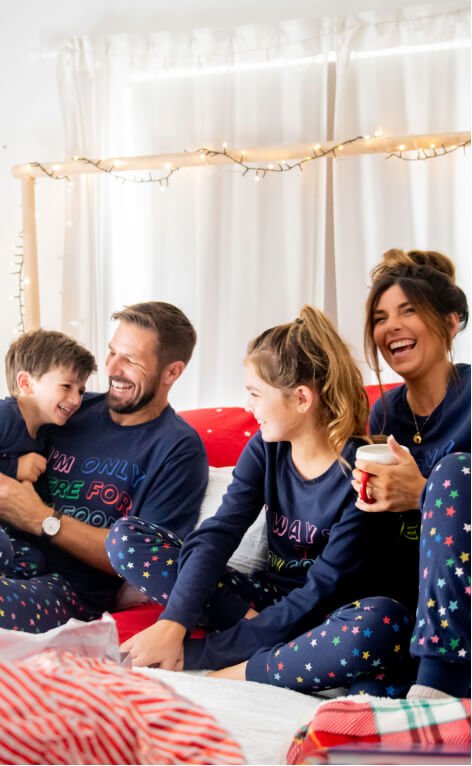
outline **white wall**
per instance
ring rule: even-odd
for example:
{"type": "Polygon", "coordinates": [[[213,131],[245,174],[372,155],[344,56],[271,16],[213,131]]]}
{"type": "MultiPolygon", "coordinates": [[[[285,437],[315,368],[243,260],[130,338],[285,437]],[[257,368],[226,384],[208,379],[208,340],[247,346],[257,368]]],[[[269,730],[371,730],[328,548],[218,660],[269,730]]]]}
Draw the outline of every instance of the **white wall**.
{"type": "MultiPolygon", "coordinates": [[[[91,36],[123,32],[145,33],[164,29],[226,26],[293,18],[326,15],[342,15],[373,9],[399,7],[413,4],[391,0],[315,0],[184,0],[149,0],[136,3],[131,0],[79,0],[75,3],[65,0],[17,0],[11,3],[2,3],[2,15],[0,27],[0,91],[2,98],[0,129],[0,302],[2,309],[0,328],[0,361],[13,336],[19,317],[18,302],[8,298],[17,292],[18,280],[12,276],[11,262],[21,225],[20,183],[11,176],[11,166],[30,161],[50,161],[64,159],[63,132],[56,83],[56,65],[54,54],[65,38],[77,35],[91,36]]],[[[48,226],[39,225],[40,278],[49,298],[43,304],[42,325],[49,328],[57,326],[59,315],[57,296],[62,261],[63,233],[64,185],[48,182],[47,197],[38,187],[38,212],[48,219],[48,226]],[[44,264],[45,252],[48,256],[47,268],[44,264]]],[[[6,393],[3,377],[0,373],[0,396],[6,393]]],[[[440,2],[454,8],[456,4],[451,0],[440,2]]]]}

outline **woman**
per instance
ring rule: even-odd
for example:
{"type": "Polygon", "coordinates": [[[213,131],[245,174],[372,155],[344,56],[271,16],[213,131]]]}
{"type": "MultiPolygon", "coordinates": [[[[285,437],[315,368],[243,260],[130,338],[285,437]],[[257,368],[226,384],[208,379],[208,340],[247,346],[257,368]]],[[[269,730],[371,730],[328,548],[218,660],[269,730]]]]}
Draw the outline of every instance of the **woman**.
{"type": "MultiPolygon", "coordinates": [[[[387,466],[358,462],[355,467],[370,474],[368,484],[369,504],[358,499],[357,508],[367,512],[393,511],[386,520],[383,534],[396,535],[398,556],[391,563],[390,592],[413,610],[416,606],[417,557],[419,539],[419,595],[416,624],[411,643],[411,653],[419,658],[418,685],[411,690],[410,695],[436,696],[440,694],[465,695],[469,693],[470,635],[470,558],[468,553],[470,542],[470,417],[470,365],[452,363],[451,353],[454,337],[468,322],[468,309],[466,296],[455,283],[455,267],[446,256],[434,252],[389,250],[372,273],[373,281],[367,303],[365,336],[366,356],[380,380],[379,352],[394,371],[403,377],[404,384],[389,391],[375,404],[370,417],[370,432],[388,434],[388,442],[397,460],[397,465],[387,466]],[[411,455],[400,449],[399,443],[407,445],[411,455]]],[[[359,492],[360,470],[354,470],[353,488],[359,492]]]]}
{"type": "Polygon", "coordinates": [[[296,321],[269,329],[249,344],[245,367],[249,405],[261,427],[239,458],[232,482],[216,515],[187,537],[181,551],[179,540],[160,529],[143,524],[138,518],[119,521],[106,541],[111,563],[127,580],[167,607],[157,623],[124,643],[135,665],[157,664],[166,669],[224,668],[223,675],[298,689],[308,693],[335,686],[350,686],[355,679],[378,675],[408,654],[407,640],[412,623],[403,606],[386,598],[367,598],[375,592],[369,554],[369,531],[375,520],[355,508],[355,497],[349,477],[357,445],[364,440],[367,405],[361,377],[347,349],[326,317],[314,308],[305,305],[296,321]],[[266,511],[269,552],[266,570],[250,578],[224,567],[262,506],[266,511]],[[218,630],[202,640],[185,638],[188,630],[201,623],[218,630]]]}

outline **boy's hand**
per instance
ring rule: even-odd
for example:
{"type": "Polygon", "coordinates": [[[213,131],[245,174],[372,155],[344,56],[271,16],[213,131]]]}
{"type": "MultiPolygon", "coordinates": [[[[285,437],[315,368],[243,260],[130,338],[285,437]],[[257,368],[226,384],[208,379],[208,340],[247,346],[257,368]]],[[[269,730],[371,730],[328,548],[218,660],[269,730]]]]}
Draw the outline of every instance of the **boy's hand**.
{"type": "Polygon", "coordinates": [[[164,669],[178,671],[183,670],[183,642],[186,632],[186,628],[178,623],[168,620],[162,619],[124,642],[120,647],[121,652],[128,652],[131,658],[133,666],[156,666],[164,669]]]}
{"type": "Polygon", "coordinates": [[[47,464],[46,458],[38,453],[32,452],[21,456],[18,460],[17,476],[16,477],[18,481],[28,481],[35,483],[41,474],[45,472],[47,464]]]}

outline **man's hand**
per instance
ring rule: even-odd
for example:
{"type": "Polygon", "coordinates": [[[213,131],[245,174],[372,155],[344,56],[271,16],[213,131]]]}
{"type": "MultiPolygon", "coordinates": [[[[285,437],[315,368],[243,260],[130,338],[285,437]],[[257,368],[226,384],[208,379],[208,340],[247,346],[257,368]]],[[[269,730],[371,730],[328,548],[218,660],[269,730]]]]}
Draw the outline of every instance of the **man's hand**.
{"type": "Polygon", "coordinates": [[[186,628],[178,623],[169,620],[161,619],[156,623],[132,637],[123,643],[119,649],[123,652],[128,652],[132,660],[133,666],[157,666],[163,669],[178,671],[183,670],[183,641],[186,634],[186,628]]]}
{"type": "Polygon", "coordinates": [[[29,481],[20,482],[0,473],[0,520],[22,531],[40,536],[42,521],[50,514],[50,510],[41,500],[29,481]]]}
{"type": "Polygon", "coordinates": [[[18,462],[17,475],[16,477],[19,482],[28,481],[33,483],[37,481],[40,475],[46,470],[47,462],[45,457],[35,452],[31,452],[19,457],[18,462]]]}
{"type": "Polygon", "coordinates": [[[402,448],[393,436],[388,436],[387,443],[396,460],[396,464],[390,465],[381,465],[377,463],[368,461],[356,461],[352,485],[357,494],[360,490],[361,470],[370,473],[367,486],[367,492],[374,502],[370,504],[364,503],[359,497],[356,503],[356,507],[366,512],[379,512],[386,511],[401,512],[419,508],[419,502],[426,480],[421,474],[414,458],[402,448]]]}
{"type": "MultiPolygon", "coordinates": [[[[27,481],[20,482],[0,473],[0,520],[21,531],[32,534],[38,537],[42,535],[42,522],[51,515],[52,509],[44,503],[34,489],[31,483],[27,481]]],[[[96,528],[91,525],[63,514],[60,531],[54,537],[50,538],[50,543],[59,547],[98,570],[116,575],[108,559],[105,547],[105,540],[109,532],[109,528],[96,528]]]]}

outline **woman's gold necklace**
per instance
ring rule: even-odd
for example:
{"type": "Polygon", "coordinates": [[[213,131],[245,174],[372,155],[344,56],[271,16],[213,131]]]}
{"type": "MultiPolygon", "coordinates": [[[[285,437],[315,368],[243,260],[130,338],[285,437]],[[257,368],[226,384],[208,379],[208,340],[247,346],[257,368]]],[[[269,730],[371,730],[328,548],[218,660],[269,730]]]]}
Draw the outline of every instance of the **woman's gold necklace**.
{"type": "MultiPolygon", "coordinates": [[[[423,438],[421,433],[424,429],[426,425],[434,411],[434,410],[426,417],[420,429],[415,414],[407,398],[407,401],[414,423],[417,432],[413,435],[413,442],[418,445],[422,444],[423,438]]],[[[444,397],[440,400],[442,402],[447,393],[448,382],[445,390],[444,397]]]]}
{"type": "Polygon", "coordinates": [[[421,432],[423,430],[430,418],[432,413],[429,414],[424,421],[420,429],[415,414],[410,405],[410,411],[412,415],[414,421],[416,432],[413,436],[413,442],[418,445],[422,444],[423,438],[421,432]]]}

